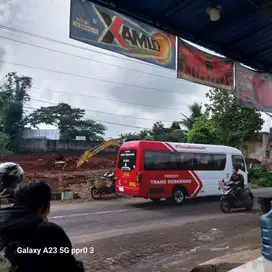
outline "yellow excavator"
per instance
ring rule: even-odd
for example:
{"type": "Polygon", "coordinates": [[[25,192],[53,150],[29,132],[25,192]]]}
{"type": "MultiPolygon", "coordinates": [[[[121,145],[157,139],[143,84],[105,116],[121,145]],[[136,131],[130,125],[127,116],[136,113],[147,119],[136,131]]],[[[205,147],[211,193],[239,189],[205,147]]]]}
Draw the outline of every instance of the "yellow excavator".
{"type": "Polygon", "coordinates": [[[78,160],[77,163],[77,168],[78,168],[85,162],[92,157],[106,148],[112,146],[120,147],[122,145],[115,139],[109,139],[96,146],[90,150],[84,152],[78,160]]]}

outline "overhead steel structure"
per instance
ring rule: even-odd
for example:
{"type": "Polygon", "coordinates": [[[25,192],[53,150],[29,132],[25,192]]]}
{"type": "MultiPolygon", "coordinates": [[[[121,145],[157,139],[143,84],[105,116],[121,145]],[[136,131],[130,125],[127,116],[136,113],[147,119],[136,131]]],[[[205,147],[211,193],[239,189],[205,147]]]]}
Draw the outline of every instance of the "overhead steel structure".
{"type": "Polygon", "coordinates": [[[153,26],[172,33],[180,37],[249,66],[262,72],[272,72],[272,0],[217,0],[216,2],[211,0],[91,0],[91,2],[98,4],[153,26]],[[218,14],[209,17],[208,13],[210,4],[214,4],[219,6],[220,14],[220,19],[216,18],[218,14]]]}

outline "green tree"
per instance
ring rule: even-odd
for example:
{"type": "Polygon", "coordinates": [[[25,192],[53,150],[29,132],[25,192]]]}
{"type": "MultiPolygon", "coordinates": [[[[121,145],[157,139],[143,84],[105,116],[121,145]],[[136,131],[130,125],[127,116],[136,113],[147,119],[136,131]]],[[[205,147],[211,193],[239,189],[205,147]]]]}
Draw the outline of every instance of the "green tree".
{"type": "Polygon", "coordinates": [[[163,137],[163,141],[172,142],[184,142],[182,143],[186,142],[186,137],[185,133],[182,130],[178,129],[176,130],[170,131],[163,137]]]}
{"type": "Polygon", "coordinates": [[[119,136],[119,141],[123,143],[123,142],[127,141],[138,140],[152,140],[152,137],[150,135],[150,130],[144,129],[142,131],[141,129],[139,133],[136,132],[132,133],[131,132],[127,133],[121,133],[119,136]]]}
{"type": "Polygon", "coordinates": [[[152,128],[150,132],[150,135],[153,140],[162,141],[164,141],[165,137],[165,135],[169,132],[167,128],[166,128],[162,122],[159,121],[154,123],[152,128]]]}
{"type": "Polygon", "coordinates": [[[155,122],[151,130],[147,130],[147,129],[142,130],[138,133],[126,133],[120,134],[120,139],[119,137],[120,142],[122,142],[130,140],[155,140],[159,141],[180,142],[185,142],[186,140],[186,136],[185,132],[180,129],[179,122],[175,121],[176,122],[173,122],[169,128],[165,127],[162,122],[155,122]]]}
{"type": "Polygon", "coordinates": [[[180,121],[181,126],[182,125],[188,130],[192,129],[193,126],[197,118],[202,117],[204,113],[202,111],[202,104],[196,102],[191,105],[189,105],[189,108],[190,114],[191,115],[187,116],[183,114],[182,114],[184,118],[180,121]]]}
{"type": "Polygon", "coordinates": [[[104,125],[93,120],[78,120],[65,132],[65,138],[68,139],[75,139],[77,135],[78,136],[84,136],[89,140],[94,141],[98,140],[99,141],[104,140],[104,136],[105,132],[108,129],[104,125]]]}
{"type": "Polygon", "coordinates": [[[181,130],[179,122],[175,121],[174,121],[169,128],[166,129],[166,133],[163,137],[164,142],[165,141],[172,142],[186,142],[186,132],[182,130],[181,130]]]}
{"type": "Polygon", "coordinates": [[[123,133],[119,134],[119,136],[118,140],[122,143],[127,141],[138,140],[144,140],[140,138],[139,134],[135,132],[136,133],[132,133],[130,132],[128,133],[123,133]]]}
{"type": "Polygon", "coordinates": [[[8,135],[2,132],[0,132],[0,156],[2,157],[7,156],[12,154],[12,153],[8,148],[10,143],[10,139],[8,135]]]}
{"type": "Polygon", "coordinates": [[[142,140],[146,140],[151,139],[150,132],[150,130],[144,129],[142,130],[140,130],[140,132],[138,134],[139,139],[142,140]]]}
{"type": "Polygon", "coordinates": [[[221,144],[225,145],[234,146],[240,145],[243,141],[247,139],[255,133],[261,130],[262,126],[264,122],[261,117],[261,113],[254,109],[241,107],[236,104],[235,96],[232,92],[219,89],[211,89],[207,95],[206,95],[209,99],[209,103],[207,103],[206,107],[209,112],[211,116],[211,119],[215,125],[216,132],[221,144]]]}
{"type": "Polygon", "coordinates": [[[30,77],[20,76],[15,72],[10,72],[2,79],[2,83],[0,85],[0,122],[2,131],[10,136],[10,146],[13,151],[19,151],[20,147],[20,140],[25,123],[23,107],[25,102],[31,100],[28,93],[32,86],[32,80],[30,77]]]}
{"type": "Polygon", "coordinates": [[[189,130],[187,135],[187,139],[189,143],[208,144],[220,144],[220,141],[217,136],[217,131],[216,126],[213,120],[201,117],[196,119],[195,118],[195,122],[191,130],[189,130]]]}
{"type": "Polygon", "coordinates": [[[32,84],[32,77],[20,76],[15,72],[10,72],[2,79],[2,83],[0,87],[0,92],[6,97],[7,101],[13,101],[28,102],[30,99],[28,92],[31,88],[32,84]]]}
{"type": "Polygon", "coordinates": [[[79,121],[83,118],[85,114],[85,110],[78,108],[72,108],[69,104],[65,103],[59,103],[58,105],[43,107],[36,110],[28,116],[28,121],[32,126],[36,127],[40,124],[52,125],[58,128],[60,132],[61,138],[66,139],[66,133],[69,133],[74,127],[77,121],[79,121]]]}
{"type": "Polygon", "coordinates": [[[96,122],[92,120],[82,120],[85,114],[85,109],[75,108],[72,107],[68,104],[64,103],[60,103],[54,106],[42,107],[36,110],[28,116],[28,123],[35,127],[40,124],[52,125],[58,128],[60,132],[61,138],[65,140],[70,140],[75,139],[76,136],[85,136],[89,139],[101,139],[104,134],[106,127],[102,124],[96,122]]]}

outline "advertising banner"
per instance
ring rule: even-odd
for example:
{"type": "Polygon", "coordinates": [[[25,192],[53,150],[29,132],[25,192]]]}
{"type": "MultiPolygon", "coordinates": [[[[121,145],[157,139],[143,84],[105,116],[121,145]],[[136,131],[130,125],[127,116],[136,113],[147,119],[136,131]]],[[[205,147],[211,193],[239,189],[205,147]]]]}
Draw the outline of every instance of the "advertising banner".
{"type": "Polygon", "coordinates": [[[192,46],[178,38],[178,64],[177,77],[197,83],[209,86],[211,87],[224,89],[229,90],[233,90],[233,70],[234,64],[231,60],[224,58],[215,56],[205,52],[192,46]]]}
{"type": "Polygon", "coordinates": [[[129,57],[135,58],[170,69],[176,69],[176,36],[164,32],[142,23],[136,21],[111,10],[84,0],[71,0],[70,23],[70,38],[95,46],[125,55],[129,57]]]}
{"type": "Polygon", "coordinates": [[[236,99],[238,104],[245,107],[254,108],[261,111],[268,112],[272,112],[272,74],[264,73],[258,73],[243,66],[237,63],[235,65],[235,89],[236,99]]]}

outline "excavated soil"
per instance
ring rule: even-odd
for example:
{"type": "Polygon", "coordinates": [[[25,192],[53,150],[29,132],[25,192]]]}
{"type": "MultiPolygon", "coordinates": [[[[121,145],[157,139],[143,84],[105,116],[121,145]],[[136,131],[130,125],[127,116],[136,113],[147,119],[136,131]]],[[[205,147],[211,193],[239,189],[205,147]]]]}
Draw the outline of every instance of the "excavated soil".
{"type": "Polygon", "coordinates": [[[114,162],[116,159],[116,153],[106,153],[101,155],[96,155],[78,169],[76,169],[76,163],[80,155],[63,154],[66,165],[61,165],[59,166],[55,164],[55,159],[57,158],[57,154],[36,154],[20,155],[2,158],[0,162],[15,162],[20,164],[23,168],[27,179],[37,179],[46,181],[51,187],[53,191],[57,192],[69,189],[78,193],[81,194],[80,191],[85,191],[88,184],[91,180],[100,176],[109,170],[114,170],[115,166],[114,162]]]}

